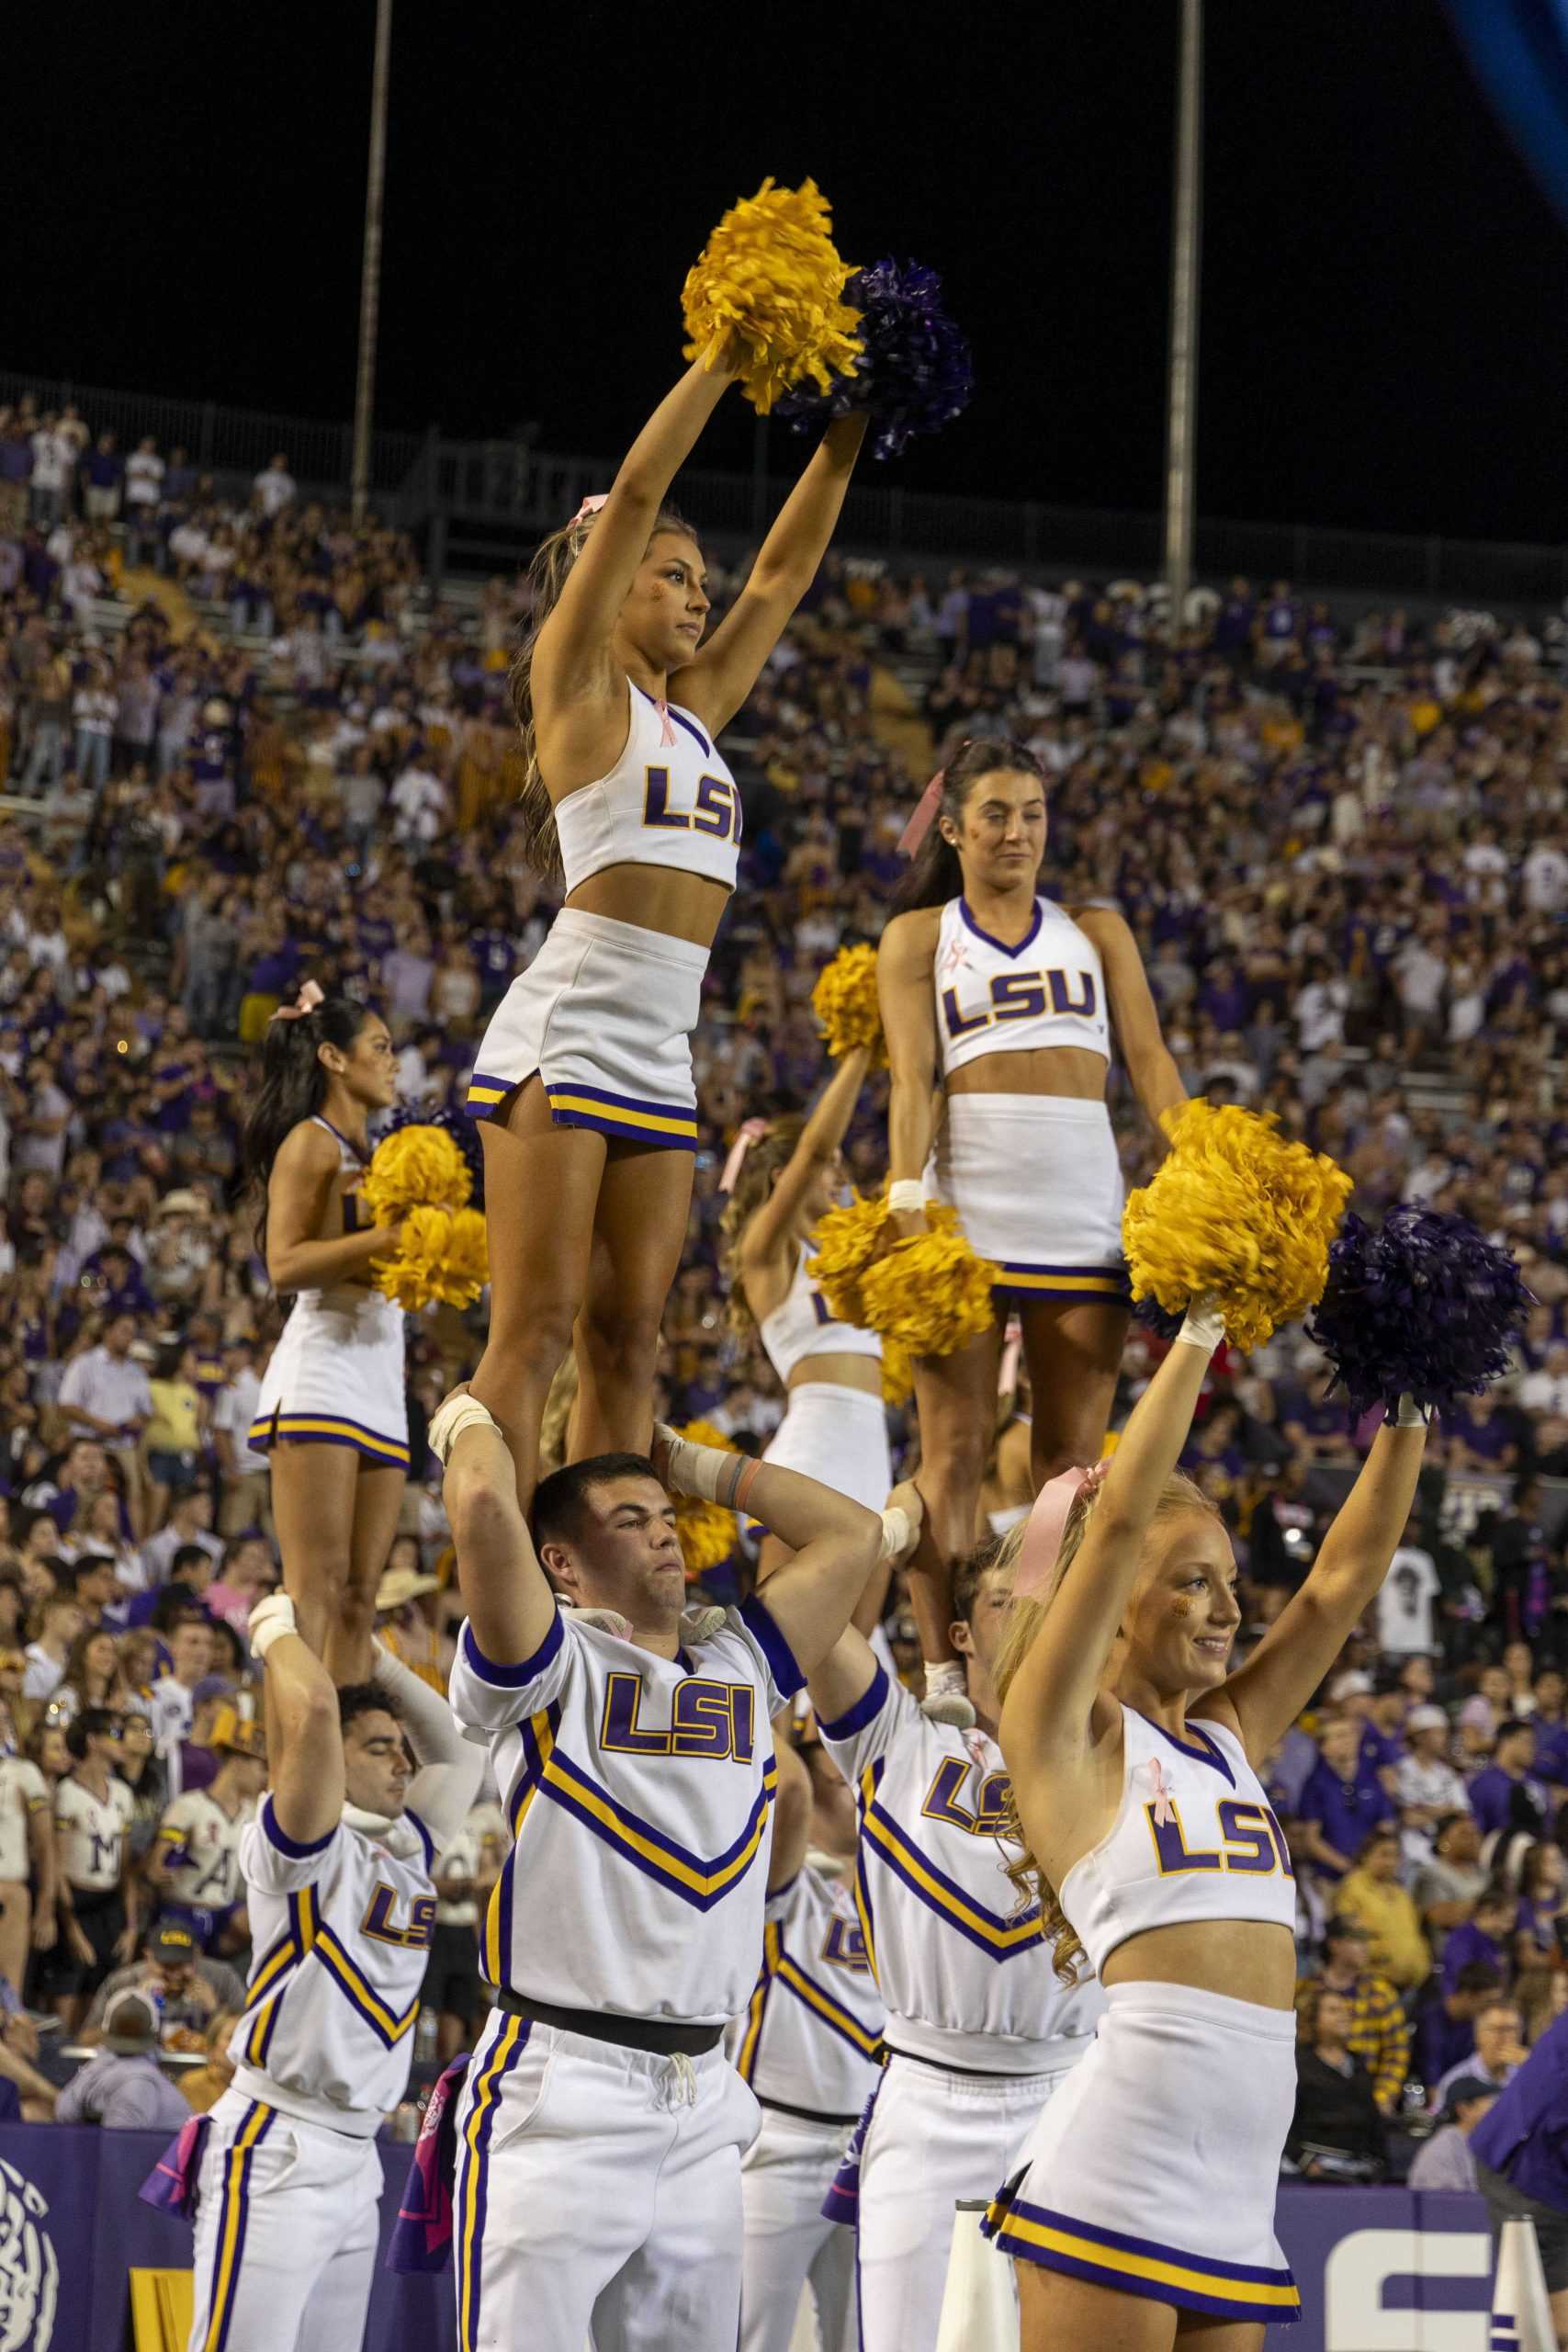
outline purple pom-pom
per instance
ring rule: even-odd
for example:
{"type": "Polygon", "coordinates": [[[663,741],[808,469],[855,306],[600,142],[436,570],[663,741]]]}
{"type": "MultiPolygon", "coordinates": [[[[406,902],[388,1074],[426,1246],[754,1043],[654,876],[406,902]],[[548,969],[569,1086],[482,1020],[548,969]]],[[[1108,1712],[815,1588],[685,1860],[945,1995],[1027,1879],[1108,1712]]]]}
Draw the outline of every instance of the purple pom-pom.
{"type": "Polygon", "coordinates": [[[925,266],[886,259],[856,272],[847,282],[843,300],[860,311],[863,352],[853,375],[837,379],[824,394],[812,387],[797,388],[776,403],[774,413],[803,431],[820,425],[825,418],[868,411],[873,422],[872,454],[879,458],[899,454],[911,437],[938,431],[964,410],[974,390],[969,344],[944,308],[939,274],[925,266]]]}
{"type": "Polygon", "coordinates": [[[400,1104],[392,1113],[379,1139],[411,1125],[434,1125],[447,1134],[459,1148],[473,1181],[470,1205],[482,1212],[484,1207],[483,1153],[476,1121],[464,1111],[448,1105],[435,1110],[425,1104],[400,1104]]]}
{"type": "Polygon", "coordinates": [[[1329,1358],[1334,1380],[1357,1416],[1380,1404],[1390,1409],[1406,1394],[1426,1410],[1449,1408],[1460,1396],[1480,1392],[1506,1368],[1509,1347],[1534,1302],[1509,1251],[1488,1241],[1469,1219],[1412,1204],[1392,1209],[1376,1233],[1352,1214],[1330,1249],[1327,1284],[1306,1330],[1329,1358]]]}

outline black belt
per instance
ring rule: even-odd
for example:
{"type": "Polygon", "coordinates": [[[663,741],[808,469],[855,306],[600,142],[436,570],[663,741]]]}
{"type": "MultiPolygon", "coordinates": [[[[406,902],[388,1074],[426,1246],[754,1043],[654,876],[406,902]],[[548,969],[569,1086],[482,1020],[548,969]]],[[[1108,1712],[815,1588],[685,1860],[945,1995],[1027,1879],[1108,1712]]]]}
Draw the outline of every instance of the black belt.
{"type": "Polygon", "coordinates": [[[808,2123],[835,2127],[853,2126],[860,2121],[859,2113],[835,2113],[806,2109],[755,2094],[759,2103],[764,2109],[779,2112],[808,2123]]]}
{"type": "Polygon", "coordinates": [[[670,2023],[628,2016],[560,2007],[501,1989],[496,1994],[495,2006],[509,2014],[621,2047],[666,2055],[702,2055],[716,2047],[723,2038],[724,2026],[670,2023]]]}
{"type": "Polygon", "coordinates": [[[982,2081],[1018,2081],[1034,2079],[1039,2074],[1053,2071],[1043,2067],[1016,2072],[969,2067],[904,2050],[888,2042],[886,2046],[888,2057],[897,2056],[937,2071],[982,2081]]]}

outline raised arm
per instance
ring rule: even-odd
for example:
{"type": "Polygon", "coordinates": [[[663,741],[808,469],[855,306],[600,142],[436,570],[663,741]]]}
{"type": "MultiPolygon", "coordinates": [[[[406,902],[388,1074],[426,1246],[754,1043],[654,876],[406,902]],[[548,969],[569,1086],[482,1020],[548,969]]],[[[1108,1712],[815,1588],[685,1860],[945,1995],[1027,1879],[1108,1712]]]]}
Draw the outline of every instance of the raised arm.
{"type": "Polygon", "coordinates": [[[326,1668],[294,1628],[294,1605],[286,1594],[274,1594],[253,1610],[249,1622],[252,1648],[263,1659],[273,1816],[280,1832],[299,1848],[321,1845],[338,1826],[345,1794],[344,1755],[337,1692],[326,1668]]]}
{"type": "MultiPolygon", "coordinates": [[[[891,1182],[921,1181],[934,1137],[938,1050],[933,979],[940,912],[935,908],[918,910],[894,919],[884,931],[878,950],[877,969],[879,1004],[889,1061],[888,1169],[891,1182]]],[[[901,1232],[918,1232],[923,1219],[908,1212],[895,1226],[901,1232]]]]}
{"type": "Polygon", "coordinates": [[[325,1129],[303,1123],[288,1135],[278,1151],[268,1183],[266,1249],[268,1275],[280,1294],[323,1287],[364,1274],[374,1257],[388,1255],[396,1243],[396,1229],[373,1228],[327,1239],[319,1238],[341,1166],[340,1148],[325,1129]]]}
{"type": "Polygon", "coordinates": [[[772,1193],[748,1223],[739,1259],[743,1271],[762,1267],[786,1246],[808,1188],[822,1167],[833,1159],[842,1146],[870,1062],[870,1049],[857,1046],[845,1054],[812,1111],[789,1159],[776,1180],[772,1193]]]}
{"type": "Polygon", "coordinates": [[[485,1751],[465,1739],[446,1699],[377,1641],[373,1644],[372,1679],[395,1705],[418,1768],[408,1792],[407,1808],[423,1823],[438,1853],[457,1836],[476,1799],[485,1767],[485,1751]]]}
{"type": "Polygon", "coordinates": [[[1085,908],[1076,911],[1075,919],[1100,951],[1110,1001],[1110,1012],[1127,1071],[1143,1109],[1156,1129],[1161,1114],[1188,1100],[1178,1067],[1164,1041],[1157,1008],[1150,989],[1136,940],[1123,917],[1111,909],[1085,908]]]}
{"type": "Polygon", "coordinates": [[[1231,1709],[1249,1758],[1258,1762],[1282,1737],[1330,1669],[1345,1642],[1386,1578],[1414,1502],[1425,1447],[1426,1423],[1406,1400],[1394,1425],[1382,1425],[1348,1497],[1330,1527],[1309,1576],[1248,1659],[1199,1713],[1231,1709]]]}
{"type": "Polygon", "coordinates": [[[453,1535],[459,1581],[474,1639],[486,1660],[497,1668],[522,1664],[534,1657],[548,1634],[557,1612],[556,1599],[539,1562],[517,1501],[515,1467],[502,1431],[483,1407],[464,1394],[448,1398],[431,1425],[430,1442],[446,1466],[443,1495],[453,1535]]]}
{"type": "Polygon", "coordinates": [[[1090,1745],[1092,1713],[1115,1639],[1137,1580],[1142,1547],[1163,1490],[1181,1454],[1211,1357],[1224,1333],[1218,1318],[1191,1310],[1179,1338],[1134,1408],[1112,1455],[1081,1542],[1009,1687],[1000,1715],[999,1740],[1015,1780],[1080,1760],[1090,1745]]]}
{"type": "Polygon", "coordinates": [[[677,471],[692,450],[735,375],[726,364],[712,367],[699,357],[659,404],[626,454],[555,605],[541,628],[533,654],[534,691],[542,716],[552,700],[590,700],[612,684],[610,644],[615,627],[677,471]]]}
{"type": "Polygon", "coordinates": [[[743,704],[819,567],[839,518],[867,424],[864,413],[834,420],[770,530],[746,583],[730,612],[695,658],[671,680],[671,696],[705,720],[711,731],[719,733],[743,704]]]}
{"type": "Polygon", "coordinates": [[[773,1734],[777,1775],[767,1892],[772,1895],[783,1890],[799,1874],[809,1843],[813,1800],[810,1772],[788,1735],[787,1713],[775,1721],[773,1734]]]}

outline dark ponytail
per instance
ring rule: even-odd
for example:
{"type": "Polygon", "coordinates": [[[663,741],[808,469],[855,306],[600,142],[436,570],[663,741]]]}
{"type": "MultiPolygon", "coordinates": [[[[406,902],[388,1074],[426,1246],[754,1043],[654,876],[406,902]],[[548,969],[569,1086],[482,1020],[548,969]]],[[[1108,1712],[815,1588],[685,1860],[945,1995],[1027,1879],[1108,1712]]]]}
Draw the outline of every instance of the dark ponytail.
{"type": "Polygon", "coordinates": [[[1021,742],[1002,737],[966,740],[943,770],[941,802],[921,844],[894,894],[890,910],[892,915],[944,904],[963,894],[963,874],[958,851],[943,838],[939,826],[943,816],[958,824],[974,785],[981,776],[1007,770],[1034,775],[1046,788],[1050,780],[1042,761],[1021,742]]]}
{"type": "Polygon", "coordinates": [[[319,1046],[329,1043],[347,1054],[372,1013],[369,1007],[343,996],[327,996],[309,1012],[291,1018],[275,1015],[264,1035],[261,1085],[243,1135],[241,1190],[258,1194],[256,1246],[265,1252],[267,1184],[279,1148],[295,1126],[319,1112],[329,1085],[329,1073],[319,1057],[319,1046]]]}

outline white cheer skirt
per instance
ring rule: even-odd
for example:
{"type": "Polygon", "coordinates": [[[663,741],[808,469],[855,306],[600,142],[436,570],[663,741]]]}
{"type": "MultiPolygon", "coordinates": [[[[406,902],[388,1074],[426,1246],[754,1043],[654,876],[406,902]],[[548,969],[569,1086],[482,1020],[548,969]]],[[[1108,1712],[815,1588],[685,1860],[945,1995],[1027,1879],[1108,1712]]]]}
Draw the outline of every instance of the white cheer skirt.
{"type": "Polygon", "coordinates": [[[883,1510],[893,1481],[886,1408],[880,1396],[838,1384],[809,1382],[789,1392],[785,1416],[761,1457],[766,1463],[800,1473],[876,1512],[883,1510]]]}
{"type": "Polygon", "coordinates": [[[541,1076],[554,1124],[584,1127],[640,1146],[695,1149],[699,1139],[689,1036],[698,1019],[708,951],[700,945],[604,917],[562,909],[535,962],[514,979],[486,1029],[468,1091],[467,1107],[475,1117],[492,1115],[534,1074],[541,1076]]]}
{"type": "Polygon", "coordinates": [[[1121,1244],[1123,1186],[1114,1137],[1104,1102],[1058,1096],[961,1093],[948,1097],[924,1182],[929,1195],[955,1209],[964,1235],[980,1255],[998,1262],[1003,1272],[998,1290],[1010,1304],[1099,1298],[1121,1302],[1129,1298],[1121,1244]]]}
{"type": "Polygon", "coordinates": [[[1108,1988],[1108,2007],[1088,2055],[1042,2113],[1024,2151],[1026,2166],[1001,2188],[986,2220],[986,2233],[1008,2255],[1120,2291],[1225,2319],[1281,2324],[1300,2318],[1300,2295],[1273,2231],[1279,2166],[1295,2103],[1295,2016],[1198,1988],[1138,1982],[1108,1988]]]}
{"type": "Polygon", "coordinates": [[[355,1449],[369,1462],[410,1465],[404,1362],[405,1318],[401,1310],[378,1292],[344,1284],[328,1291],[298,1294],[263,1379],[248,1441],[252,1448],[264,1453],[279,1442],[335,1443],[355,1449]]]}

